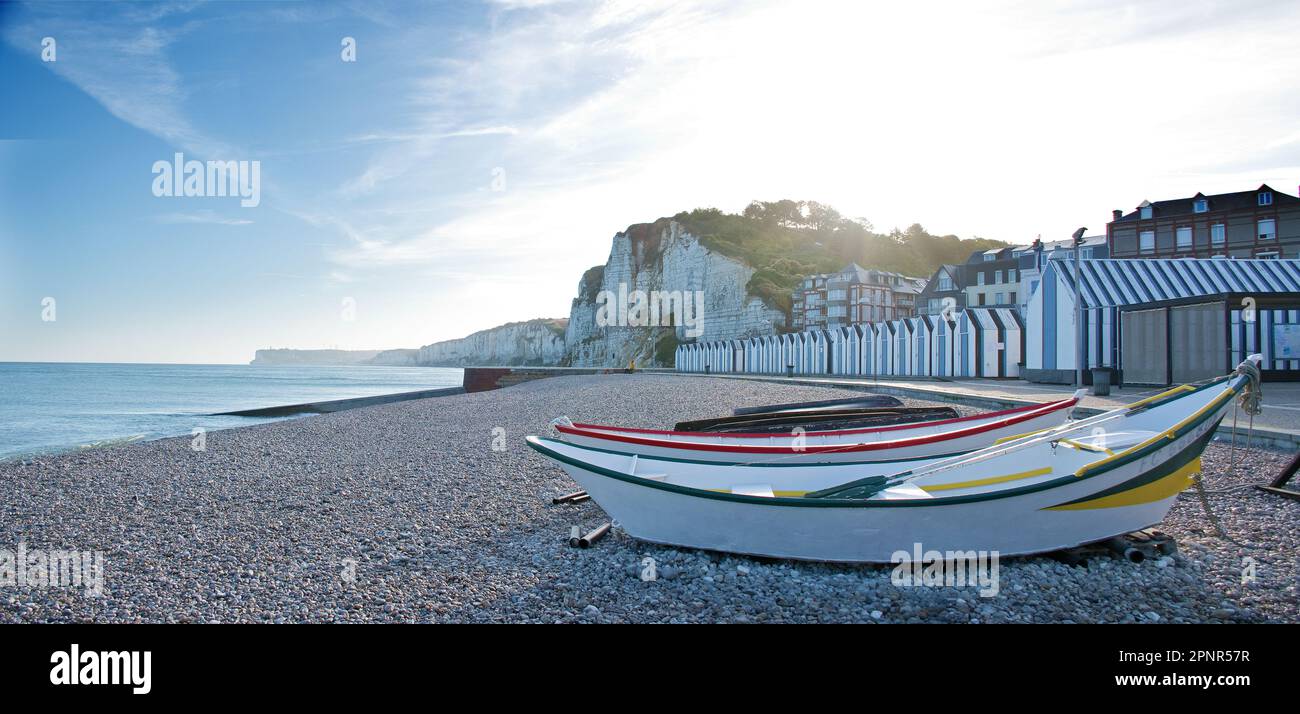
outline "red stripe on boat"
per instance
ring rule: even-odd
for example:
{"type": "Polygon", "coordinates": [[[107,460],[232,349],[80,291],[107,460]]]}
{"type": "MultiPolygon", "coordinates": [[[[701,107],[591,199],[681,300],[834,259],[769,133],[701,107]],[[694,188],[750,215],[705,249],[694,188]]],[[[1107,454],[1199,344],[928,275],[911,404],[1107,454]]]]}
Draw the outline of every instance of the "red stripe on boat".
{"type": "MultiPolygon", "coordinates": [[[[1028,405],[1009,409],[947,419],[896,425],[843,430],[806,431],[804,436],[837,435],[894,431],[934,426],[1013,415],[1047,408],[1073,404],[1078,400],[1072,399],[1055,402],[1028,405]]],[[[775,435],[768,433],[707,432],[696,432],[648,429],[583,423],[573,423],[572,428],[584,430],[593,430],[662,435],[719,438],[769,438],[775,435]]]]}
{"type": "MultiPolygon", "coordinates": [[[[1072,399],[1038,406],[1035,410],[995,421],[985,425],[925,436],[913,437],[873,443],[817,445],[806,445],[797,450],[790,446],[749,446],[670,441],[596,432],[574,426],[554,425],[559,432],[601,440],[660,447],[670,449],[711,451],[737,453],[797,454],[818,453],[849,453],[907,447],[932,443],[978,434],[1009,426],[1052,413],[1075,404],[1077,400],[1072,399]]],[[[919,425],[933,425],[939,422],[926,422],[919,425]]],[[[702,433],[684,432],[699,437],[702,433]]],[[[774,435],[761,435],[769,439],[774,435]]]]}

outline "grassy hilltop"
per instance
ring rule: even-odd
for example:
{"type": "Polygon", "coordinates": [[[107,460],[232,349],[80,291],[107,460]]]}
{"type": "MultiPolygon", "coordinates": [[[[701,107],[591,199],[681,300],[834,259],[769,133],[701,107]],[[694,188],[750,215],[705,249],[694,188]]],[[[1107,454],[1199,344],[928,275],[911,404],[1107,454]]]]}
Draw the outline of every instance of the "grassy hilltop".
{"type": "Polygon", "coordinates": [[[853,261],[864,267],[897,272],[916,277],[928,277],[943,263],[963,263],[973,251],[1005,246],[1004,242],[982,238],[960,239],[954,235],[934,236],[918,224],[886,234],[876,233],[868,221],[843,217],[834,208],[814,201],[781,200],[772,202],[753,201],[741,214],[729,214],[715,208],[700,208],[673,216],[708,248],[743,261],[757,269],[748,286],[748,292],[789,313],[792,290],[804,275],[836,271],[853,261]]]}

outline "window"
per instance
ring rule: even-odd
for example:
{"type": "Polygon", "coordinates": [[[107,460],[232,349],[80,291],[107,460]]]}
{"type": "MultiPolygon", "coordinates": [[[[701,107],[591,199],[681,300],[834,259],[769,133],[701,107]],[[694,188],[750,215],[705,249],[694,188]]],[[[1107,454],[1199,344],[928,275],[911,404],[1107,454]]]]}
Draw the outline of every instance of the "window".
{"type": "Polygon", "coordinates": [[[844,289],[834,289],[829,291],[828,300],[837,301],[841,301],[847,299],[847,291],[844,289]]]}
{"type": "Polygon", "coordinates": [[[1080,251],[1080,255],[1081,259],[1091,259],[1093,256],[1093,248],[1090,247],[1086,248],[1082,248],[1080,251]]]}
{"type": "Polygon", "coordinates": [[[940,274],[939,279],[939,291],[950,291],[954,290],[954,285],[950,275],[945,272],[940,274]]]}
{"type": "Polygon", "coordinates": [[[1005,299],[1005,292],[997,292],[996,295],[996,300],[995,304],[1001,305],[1006,304],[1005,299]]]}
{"type": "Polygon", "coordinates": [[[1015,292],[1011,292],[1010,295],[1010,304],[1016,304],[1017,302],[1017,293],[1015,292]]]}
{"type": "Polygon", "coordinates": [[[995,271],[994,284],[1000,284],[1004,281],[1002,280],[1003,276],[1003,271],[999,270],[995,271]]]}
{"type": "Polygon", "coordinates": [[[1140,208],[1140,218],[1143,220],[1148,220],[1152,218],[1152,206],[1144,206],[1140,208]]]}
{"type": "Polygon", "coordinates": [[[980,293],[977,298],[977,304],[981,306],[985,305],[986,301],[986,294],[980,293]]]}
{"type": "Polygon", "coordinates": [[[985,275],[983,271],[979,271],[977,274],[977,285],[981,286],[985,285],[985,275]]]}
{"type": "Polygon", "coordinates": [[[1273,204],[1273,196],[1271,192],[1260,192],[1258,195],[1258,206],[1269,206],[1273,204]]]}
{"type": "Polygon", "coordinates": [[[930,298],[928,301],[928,308],[929,312],[934,313],[940,312],[941,308],[941,300],[938,298],[930,298]]]}
{"type": "Polygon", "coordinates": [[[1210,239],[1212,245],[1220,246],[1224,244],[1225,240],[1225,224],[1220,223],[1211,225],[1210,230],[1210,239]]]}
{"type": "Polygon", "coordinates": [[[1188,226],[1181,226],[1176,229],[1176,245],[1178,249],[1183,250],[1191,249],[1193,241],[1192,239],[1193,233],[1192,227],[1188,226]]]}
{"type": "Polygon", "coordinates": [[[1139,251],[1142,253],[1155,253],[1155,235],[1154,231],[1141,231],[1139,235],[1139,251]]]}
{"type": "Polygon", "coordinates": [[[995,260],[996,256],[992,254],[984,254],[983,258],[984,262],[990,262],[995,260]]]}
{"type": "Polygon", "coordinates": [[[1279,251],[1267,251],[1258,253],[1254,256],[1258,259],[1279,259],[1279,251]]]}
{"type": "Polygon", "coordinates": [[[1260,240],[1272,240],[1276,238],[1276,232],[1275,219],[1269,218],[1267,219],[1260,219],[1258,222],[1258,234],[1260,240]]]}
{"type": "Polygon", "coordinates": [[[1008,281],[1013,283],[1017,281],[1017,269],[1008,269],[1008,281]]]}
{"type": "Polygon", "coordinates": [[[1208,201],[1205,199],[1197,199],[1194,203],[1194,213],[1204,213],[1208,211],[1208,201]]]}

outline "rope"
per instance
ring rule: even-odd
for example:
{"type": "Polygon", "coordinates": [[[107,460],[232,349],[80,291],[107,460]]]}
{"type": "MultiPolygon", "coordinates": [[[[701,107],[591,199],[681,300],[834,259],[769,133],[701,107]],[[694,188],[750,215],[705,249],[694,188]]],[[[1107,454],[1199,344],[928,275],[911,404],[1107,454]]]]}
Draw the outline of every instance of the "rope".
{"type": "MultiPolygon", "coordinates": [[[[1248,378],[1243,390],[1235,402],[1231,444],[1229,456],[1229,474],[1235,475],[1240,462],[1236,457],[1239,412],[1243,410],[1248,414],[1249,422],[1245,452],[1249,452],[1253,437],[1253,417],[1262,411],[1261,403],[1262,397],[1260,368],[1251,360],[1245,360],[1238,367],[1237,372],[1248,378]]],[[[1196,491],[1203,510],[1218,537],[1244,549],[1259,549],[1263,546],[1243,544],[1230,536],[1212,509],[1208,496],[1213,493],[1219,495],[1252,488],[1251,484],[1213,490],[1206,490],[1204,471],[1198,473],[1195,479],[1196,491]]]]}

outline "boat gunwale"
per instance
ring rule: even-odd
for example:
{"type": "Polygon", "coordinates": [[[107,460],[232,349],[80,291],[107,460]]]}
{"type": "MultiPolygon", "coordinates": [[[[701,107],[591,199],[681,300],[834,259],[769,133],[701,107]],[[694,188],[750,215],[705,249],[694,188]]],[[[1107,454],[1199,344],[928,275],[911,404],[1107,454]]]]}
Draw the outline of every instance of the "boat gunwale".
{"type": "MultiPolygon", "coordinates": [[[[856,429],[809,431],[804,432],[805,437],[885,432],[944,425],[975,420],[997,418],[1048,408],[1063,408],[1079,401],[1076,396],[1067,399],[1032,404],[1006,409],[946,419],[876,427],[867,427],[856,429]]],[[[563,425],[563,429],[571,429],[587,431],[608,431],[624,433],[661,435],[666,436],[754,439],[771,438],[774,434],[743,432],[699,432],[652,429],[583,423],[573,423],[572,426],[563,425]]]]}
{"type": "MultiPolygon", "coordinates": [[[[691,459],[675,456],[642,454],[614,449],[592,446],[546,437],[538,437],[550,442],[563,444],[589,451],[627,457],[637,456],[641,460],[652,460],[720,467],[759,468],[804,468],[828,466],[837,467],[866,466],[880,464],[936,461],[961,456],[978,449],[967,449],[947,453],[904,458],[894,458],[864,461],[820,461],[816,462],[796,461],[720,461],[704,459],[691,459]]],[[[1021,435],[1013,438],[1022,438],[1026,435],[1021,435]]],[[[1030,432],[1035,435],[1040,432],[1030,432]]]]}
{"type": "MultiPolygon", "coordinates": [[[[929,507],[961,504],[1009,498],[1090,480],[1166,447],[1165,437],[1175,441],[1201,425],[1219,411],[1225,401],[1237,396],[1247,379],[1239,374],[1239,382],[1229,385],[1210,402],[1193,414],[1161,433],[1159,438],[1153,438],[1098,461],[1098,467],[1081,474],[1077,471],[1042,483],[982,493],[921,499],[873,500],[841,498],[763,497],[713,491],[646,479],[587,463],[557,452],[543,442],[563,444],[580,450],[590,447],[530,435],[525,441],[531,448],[548,457],[593,473],[633,485],[672,492],[681,495],[755,505],[790,507],[870,508],[875,507],[929,507]]],[[[1175,400],[1197,393],[1220,381],[1216,380],[1177,396],[1175,400]]],[[[1179,450],[1176,456],[1195,446],[1194,442],[1179,450]]]]}
{"type": "MultiPolygon", "coordinates": [[[[921,436],[916,436],[884,441],[843,444],[817,444],[805,445],[797,448],[791,445],[762,445],[718,444],[643,438],[596,432],[560,424],[554,426],[560,433],[600,440],[677,450],[757,454],[804,455],[849,453],[895,449],[923,445],[977,435],[1052,414],[1075,405],[1078,399],[1038,405],[1034,411],[1025,412],[1009,418],[1003,418],[984,425],[921,436]]],[[[926,422],[919,425],[930,426],[938,422],[926,422]]]]}

